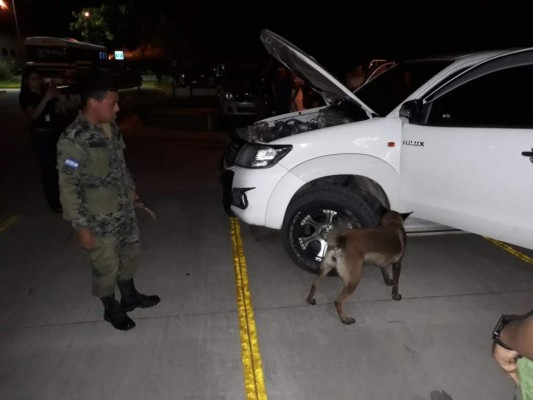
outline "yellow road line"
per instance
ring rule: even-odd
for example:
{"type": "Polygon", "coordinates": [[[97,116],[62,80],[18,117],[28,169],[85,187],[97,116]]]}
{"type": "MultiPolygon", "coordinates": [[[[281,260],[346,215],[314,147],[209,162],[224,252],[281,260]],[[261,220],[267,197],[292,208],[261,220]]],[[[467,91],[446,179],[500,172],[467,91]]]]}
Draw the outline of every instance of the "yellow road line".
{"type": "Polygon", "coordinates": [[[246,400],[267,400],[267,395],[264,381],[261,357],[257,335],[251,298],[248,281],[247,271],[239,222],[237,218],[230,218],[230,227],[233,246],[234,271],[235,275],[240,330],[242,358],[246,396],[246,400]]]}
{"type": "Polygon", "coordinates": [[[487,237],[484,238],[499,247],[511,254],[515,256],[525,262],[531,265],[533,265],[533,258],[532,258],[528,256],[508,245],[500,241],[487,237]]]}
{"type": "Polygon", "coordinates": [[[14,215],[3,221],[0,225],[0,233],[1,233],[9,227],[18,221],[19,217],[20,219],[19,215],[14,215]]]}

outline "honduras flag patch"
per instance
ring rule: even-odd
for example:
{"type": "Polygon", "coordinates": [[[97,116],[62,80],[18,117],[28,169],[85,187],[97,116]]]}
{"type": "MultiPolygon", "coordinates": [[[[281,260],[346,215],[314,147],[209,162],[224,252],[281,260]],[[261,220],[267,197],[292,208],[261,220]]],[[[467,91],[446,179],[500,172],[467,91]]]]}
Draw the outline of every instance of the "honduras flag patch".
{"type": "Polygon", "coordinates": [[[80,164],[76,161],[70,158],[67,158],[64,163],[64,165],[68,166],[75,169],[78,169],[79,165],[80,164]]]}
{"type": "Polygon", "coordinates": [[[70,175],[72,175],[75,169],[76,171],[79,167],[79,163],[75,160],[71,158],[66,158],[63,165],[62,172],[63,172],[70,175]]]}

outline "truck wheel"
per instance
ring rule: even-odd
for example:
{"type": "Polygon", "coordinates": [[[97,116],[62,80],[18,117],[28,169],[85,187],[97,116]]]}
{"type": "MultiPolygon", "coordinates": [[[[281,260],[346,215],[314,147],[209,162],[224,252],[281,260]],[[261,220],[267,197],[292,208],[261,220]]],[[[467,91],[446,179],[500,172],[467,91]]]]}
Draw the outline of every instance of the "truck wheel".
{"type": "Polygon", "coordinates": [[[379,221],[379,217],[363,199],[351,190],[343,187],[329,185],[307,190],[296,196],[288,207],[282,229],[282,235],[285,249],[296,264],[303,269],[314,274],[319,274],[321,261],[328,247],[325,240],[327,234],[332,228],[340,223],[346,224],[348,221],[354,227],[367,227],[376,226],[379,221]]]}

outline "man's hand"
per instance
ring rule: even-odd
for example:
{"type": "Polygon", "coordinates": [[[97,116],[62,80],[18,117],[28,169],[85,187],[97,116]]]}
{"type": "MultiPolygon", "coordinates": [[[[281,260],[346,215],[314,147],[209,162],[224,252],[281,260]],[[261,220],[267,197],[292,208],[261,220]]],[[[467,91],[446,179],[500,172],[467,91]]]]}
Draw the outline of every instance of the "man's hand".
{"type": "Polygon", "coordinates": [[[82,228],[77,231],[78,239],[80,244],[83,249],[88,251],[93,250],[96,246],[96,244],[94,236],[92,232],[87,228],[82,228]]]}
{"type": "Polygon", "coordinates": [[[53,98],[58,98],[59,96],[59,92],[56,85],[55,81],[51,80],[45,95],[45,97],[48,101],[49,100],[53,98]]]}
{"type": "Polygon", "coordinates": [[[502,370],[506,372],[518,386],[519,382],[517,371],[517,360],[519,353],[513,350],[508,350],[504,348],[495,342],[493,342],[492,353],[493,358],[495,359],[502,369],[502,370]]]}

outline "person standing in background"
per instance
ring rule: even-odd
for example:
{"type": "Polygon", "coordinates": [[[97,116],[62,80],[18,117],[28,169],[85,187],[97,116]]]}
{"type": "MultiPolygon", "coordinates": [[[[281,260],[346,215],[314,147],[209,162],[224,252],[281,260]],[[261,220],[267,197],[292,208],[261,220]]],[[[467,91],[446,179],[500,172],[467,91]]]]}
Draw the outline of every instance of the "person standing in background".
{"type": "Polygon", "coordinates": [[[288,113],[291,111],[291,105],[293,85],[293,80],[290,72],[284,65],[280,65],[276,70],[277,74],[272,83],[272,89],[273,115],[280,115],[288,113]]]}
{"type": "Polygon", "coordinates": [[[345,83],[347,88],[351,91],[353,91],[361,86],[365,82],[366,76],[362,65],[358,65],[346,75],[345,83]]]}
{"type": "Polygon", "coordinates": [[[295,74],[293,74],[293,86],[291,92],[291,105],[290,112],[305,110],[304,103],[304,92],[305,82],[295,74]]]}
{"type": "Polygon", "coordinates": [[[58,178],[58,172],[56,166],[57,158],[56,147],[58,139],[62,129],[62,114],[66,113],[62,108],[59,99],[59,93],[53,80],[45,87],[40,73],[32,69],[26,69],[23,73],[19,98],[19,103],[22,109],[29,118],[30,122],[30,137],[33,149],[36,153],[40,166],[44,191],[48,205],[55,213],[62,213],[62,208],[59,197],[58,178]]]}

